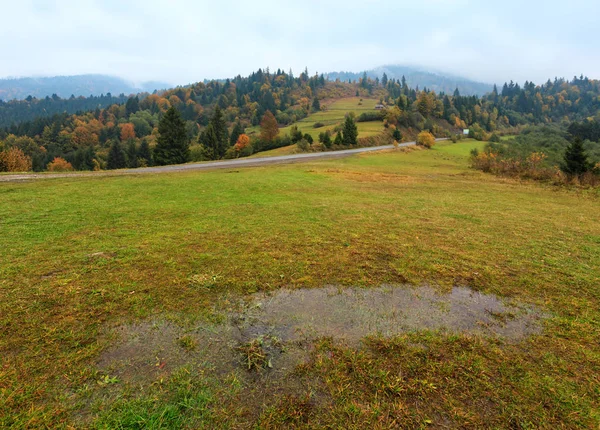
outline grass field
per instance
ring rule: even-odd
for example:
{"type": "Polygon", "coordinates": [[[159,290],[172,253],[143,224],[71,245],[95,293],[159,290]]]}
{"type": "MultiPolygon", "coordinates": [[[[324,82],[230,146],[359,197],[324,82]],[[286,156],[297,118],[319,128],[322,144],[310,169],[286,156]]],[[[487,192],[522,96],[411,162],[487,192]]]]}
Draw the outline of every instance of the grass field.
{"type": "MultiPolygon", "coordinates": [[[[364,112],[371,112],[375,111],[375,105],[379,103],[379,100],[373,99],[362,99],[357,96],[352,98],[340,99],[328,104],[324,104],[323,110],[312,114],[298,122],[294,123],[303,134],[309,133],[315,141],[318,141],[318,135],[328,129],[332,131],[338,125],[343,123],[346,113],[353,112],[358,116],[364,112]],[[319,122],[323,123],[324,127],[314,128],[314,124],[319,122]]],[[[359,133],[359,137],[366,137],[376,135],[380,133],[384,130],[383,122],[377,121],[369,122],[357,123],[359,133]]],[[[280,135],[288,135],[292,126],[291,126],[280,128],[280,135]]],[[[247,130],[250,134],[252,132],[259,133],[259,128],[255,127],[247,130]]]]}
{"type": "MultiPolygon", "coordinates": [[[[169,173],[152,175],[51,179],[21,183],[0,183],[0,428],[274,428],[440,428],[597,428],[600,424],[600,199],[597,191],[560,188],[499,178],[467,168],[468,152],[482,143],[467,141],[439,144],[432,150],[390,151],[335,160],[227,171],[169,173]],[[182,327],[217,324],[236,300],[258,291],[330,285],[372,287],[384,284],[432,285],[443,291],[457,284],[540,307],[547,315],[543,333],[514,341],[443,331],[416,330],[390,338],[370,337],[361,349],[324,337],[308,348],[308,360],[296,368],[293,379],[267,391],[260,373],[241,368],[223,373],[195,362],[160,373],[165,365],[156,356],[156,377],[139,383],[120,378],[98,364],[102,355],[120,340],[112,330],[127,324],[161,320],[182,327]]],[[[186,351],[204,347],[185,335],[177,338],[184,358],[186,351]]],[[[255,343],[236,348],[251,357],[255,343]]]]}

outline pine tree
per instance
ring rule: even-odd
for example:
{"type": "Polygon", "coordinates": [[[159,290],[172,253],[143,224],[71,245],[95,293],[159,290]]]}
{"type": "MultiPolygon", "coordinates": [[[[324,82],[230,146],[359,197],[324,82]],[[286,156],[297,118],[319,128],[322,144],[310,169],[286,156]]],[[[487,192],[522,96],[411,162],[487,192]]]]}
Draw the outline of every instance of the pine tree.
{"type": "Polygon", "coordinates": [[[584,149],[582,141],[579,137],[575,137],[566,149],[564,156],[564,161],[560,167],[563,172],[570,176],[579,176],[589,171],[591,167],[584,149]]]}
{"type": "Polygon", "coordinates": [[[237,122],[236,123],[232,131],[229,141],[231,146],[235,145],[240,135],[245,133],[245,131],[241,123],[237,122]]]}
{"type": "Polygon", "coordinates": [[[175,107],[171,107],[167,111],[159,123],[158,128],[159,135],[154,153],[155,164],[159,165],[180,164],[189,161],[189,143],[184,123],[179,112],[175,107]]]}
{"type": "Polygon", "coordinates": [[[108,169],[119,169],[127,167],[127,162],[125,154],[119,142],[115,140],[112,144],[108,153],[107,166],[108,169]]]}
{"type": "Polygon", "coordinates": [[[320,102],[319,101],[317,97],[314,97],[312,105],[313,111],[317,112],[321,110],[320,102]]]}
{"type": "Polygon", "coordinates": [[[143,139],[141,143],[137,154],[137,158],[143,162],[147,166],[151,166],[152,164],[152,157],[150,148],[148,143],[146,139],[143,139]]]}
{"type": "Polygon", "coordinates": [[[350,114],[346,118],[343,129],[343,144],[347,146],[353,145],[357,145],[358,132],[357,127],[353,118],[350,114]]]}
{"type": "Polygon", "coordinates": [[[388,78],[386,73],[384,71],[381,81],[381,83],[383,87],[386,87],[388,83],[388,78]]]}
{"type": "MultiPolygon", "coordinates": [[[[216,139],[216,146],[213,147],[213,159],[221,159],[225,154],[230,145],[226,121],[225,120],[222,111],[218,105],[215,108],[213,115],[210,121],[210,125],[212,125],[213,129],[216,139]]],[[[212,141],[210,145],[215,145],[212,141]]]]}
{"type": "Polygon", "coordinates": [[[220,144],[218,138],[213,125],[214,124],[210,123],[199,137],[199,141],[204,148],[204,156],[208,159],[213,160],[220,159],[219,152],[219,148],[220,144]]]}
{"type": "Polygon", "coordinates": [[[334,140],[334,144],[340,146],[343,144],[342,131],[338,132],[334,140]]]}
{"type": "Polygon", "coordinates": [[[396,128],[393,133],[393,137],[397,142],[401,142],[402,138],[402,135],[399,129],[397,128],[396,128]]]}
{"type": "Polygon", "coordinates": [[[134,139],[130,139],[128,144],[127,147],[126,153],[127,157],[127,167],[131,168],[135,168],[139,167],[139,165],[137,157],[137,151],[134,139]]]}

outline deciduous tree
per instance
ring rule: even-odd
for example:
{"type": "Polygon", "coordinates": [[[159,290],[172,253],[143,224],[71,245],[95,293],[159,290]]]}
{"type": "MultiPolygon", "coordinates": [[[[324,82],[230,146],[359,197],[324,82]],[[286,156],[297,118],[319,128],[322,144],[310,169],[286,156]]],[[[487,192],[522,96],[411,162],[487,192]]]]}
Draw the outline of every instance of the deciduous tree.
{"type": "Polygon", "coordinates": [[[261,139],[267,142],[272,142],[278,136],[279,132],[278,124],[276,119],[271,111],[267,110],[263,117],[260,125],[261,129],[261,139]]]}

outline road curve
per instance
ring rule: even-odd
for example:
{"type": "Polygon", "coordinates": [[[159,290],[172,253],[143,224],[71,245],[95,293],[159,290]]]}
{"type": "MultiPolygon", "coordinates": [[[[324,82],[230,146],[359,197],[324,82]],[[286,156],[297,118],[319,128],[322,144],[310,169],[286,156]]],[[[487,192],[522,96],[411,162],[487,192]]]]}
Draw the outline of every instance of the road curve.
{"type": "MultiPolygon", "coordinates": [[[[326,159],[346,157],[353,154],[376,151],[395,148],[392,144],[383,146],[369,147],[345,150],[322,152],[294,154],[290,155],[269,157],[245,158],[207,162],[152,167],[95,172],[59,173],[27,174],[22,174],[0,175],[0,182],[25,181],[27,180],[72,177],[87,177],[107,175],[136,174],[143,174],[186,171],[224,169],[240,167],[249,167],[273,164],[280,164],[314,160],[319,159],[326,159]]],[[[399,147],[414,146],[416,142],[399,143],[399,147]]]]}

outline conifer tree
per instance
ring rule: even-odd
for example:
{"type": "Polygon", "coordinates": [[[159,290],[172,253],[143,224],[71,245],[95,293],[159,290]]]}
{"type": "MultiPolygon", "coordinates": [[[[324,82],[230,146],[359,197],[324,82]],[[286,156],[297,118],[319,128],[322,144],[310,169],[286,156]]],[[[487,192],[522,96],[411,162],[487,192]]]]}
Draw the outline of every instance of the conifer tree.
{"type": "Polygon", "coordinates": [[[108,153],[107,166],[108,169],[119,169],[127,167],[127,162],[125,154],[119,142],[115,140],[112,144],[108,153]]]}
{"type": "Polygon", "coordinates": [[[175,107],[171,107],[167,111],[159,123],[158,128],[159,135],[154,153],[154,158],[157,165],[177,164],[186,163],[189,159],[189,143],[184,123],[179,112],[175,107]]]}
{"type": "Polygon", "coordinates": [[[127,158],[127,167],[134,168],[140,167],[139,166],[139,165],[137,157],[137,151],[134,139],[130,139],[128,143],[126,152],[127,158]]]}
{"type": "Polygon", "coordinates": [[[217,134],[212,123],[211,122],[199,137],[199,141],[204,148],[204,155],[207,159],[214,160],[221,158],[219,149],[220,145],[217,134]]]}
{"type": "Polygon", "coordinates": [[[245,133],[245,131],[241,123],[237,122],[236,123],[232,131],[229,141],[230,145],[232,146],[236,144],[238,139],[240,135],[245,133]]]}
{"type": "Polygon", "coordinates": [[[317,112],[321,110],[320,102],[319,101],[317,97],[314,97],[313,101],[312,106],[313,111],[317,112]]]}
{"type": "Polygon", "coordinates": [[[564,156],[564,162],[560,167],[563,172],[570,176],[579,176],[589,171],[591,167],[584,149],[582,141],[579,137],[575,137],[566,149],[564,156]]]}
{"type": "Polygon", "coordinates": [[[346,118],[343,129],[343,144],[348,146],[357,144],[358,132],[357,127],[353,118],[350,114],[346,118]]]}
{"type": "Polygon", "coordinates": [[[150,148],[148,143],[146,139],[143,139],[141,143],[138,151],[137,158],[145,163],[146,166],[151,166],[152,164],[152,157],[150,148]]]}
{"type": "Polygon", "coordinates": [[[334,140],[334,144],[339,146],[343,144],[342,131],[338,132],[334,140]]]}

